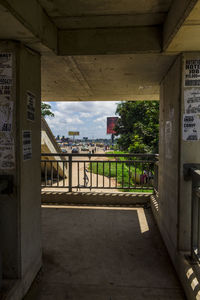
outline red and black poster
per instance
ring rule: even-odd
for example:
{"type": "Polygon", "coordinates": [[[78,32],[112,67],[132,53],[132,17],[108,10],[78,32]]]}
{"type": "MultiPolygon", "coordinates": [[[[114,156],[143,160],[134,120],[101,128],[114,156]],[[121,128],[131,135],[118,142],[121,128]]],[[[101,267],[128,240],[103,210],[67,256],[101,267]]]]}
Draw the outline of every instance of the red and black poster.
{"type": "Polygon", "coordinates": [[[116,132],[114,129],[118,119],[118,117],[107,117],[107,134],[115,134],[116,132]]]}

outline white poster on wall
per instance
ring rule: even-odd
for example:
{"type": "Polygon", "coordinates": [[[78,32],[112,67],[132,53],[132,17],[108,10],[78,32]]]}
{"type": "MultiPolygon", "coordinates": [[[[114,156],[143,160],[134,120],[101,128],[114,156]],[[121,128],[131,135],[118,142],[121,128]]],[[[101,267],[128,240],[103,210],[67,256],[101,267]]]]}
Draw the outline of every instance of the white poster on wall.
{"type": "Polygon", "coordinates": [[[13,169],[15,166],[15,158],[14,145],[0,145],[0,169],[3,170],[13,169]]]}
{"type": "Polygon", "coordinates": [[[188,141],[196,141],[200,140],[200,115],[196,114],[184,114],[183,117],[183,140],[188,141]]]}
{"type": "Polygon", "coordinates": [[[0,55],[0,85],[4,85],[8,86],[12,84],[12,53],[5,53],[1,52],[0,55]]]}
{"type": "Polygon", "coordinates": [[[26,160],[30,160],[32,157],[32,132],[29,130],[24,130],[22,133],[23,150],[23,158],[24,162],[26,160]]]}
{"type": "Polygon", "coordinates": [[[0,99],[3,97],[7,96],[8,98],[11,94],[11,90],[12,86],[8,85],[0,85],[0,99]]]}
{"type": "Polygon", "coordinates": [[[13,113],[13,103],[14,102],[10,101],[4,97],[2,101],[2,96],[0,99],[0,132],[10,132],[12,131],[13,113]]]}
{"type": "Polygon", "coordinates": [[[27,92],[27,119],[31,121],[34,121],[35,119],[35,105],[36,99],[34,94],[28,91],[27,92]]]}
{"type": "Polygon", "coordinates": [[[200,86],[200,59],[187,59],[185,60],[185,64],[184,81],[185,87],[195,87],[200,86]]]}
{"type": "Polygon", "coordinates": [[[12,145],[14,144],[14,140],[13,139],[12,134],[8,133],[6,133],[0,132],[0,145],[12,145]]]}
{"type": "Polygon", "coordinates": [[[15,153],[14,140],[12,135],[13,123],[13,101],[10,101],[10,98],[12,86],[12,54],[8,53],[0,52],[0,170],[7,170],[15,168],[15,153]]]}
{"type": "Polygon", "coordinates": [[[184,92],[184,96],[185,112],[187,114],[200,114],[200,88],[194,88],[190,89],[186,89],[184,92]]]}

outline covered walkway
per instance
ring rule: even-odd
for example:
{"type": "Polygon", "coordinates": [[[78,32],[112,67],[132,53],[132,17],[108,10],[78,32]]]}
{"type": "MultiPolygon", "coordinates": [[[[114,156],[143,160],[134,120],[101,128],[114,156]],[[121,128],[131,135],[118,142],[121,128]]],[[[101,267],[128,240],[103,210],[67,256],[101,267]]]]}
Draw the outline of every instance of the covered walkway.
{"type": "Polygon", "coordinates": [[[29,0],[2,0],[0,5],[0,96],[2,120],[7,120],[0,123],[0,253],[0,293],[4,288],[4,283],[8,282],[10,293],[6,300],[22,300],[43,265],[43,270],[32,291],[32,299],[67,299],[71,300],[76,299],[125,299],[177,299],[183,296],[149,210],[145,211],[149,230],[141,231],[137,211],[43,208],[43,228],[41,226],[41,166],[40,162],[41,148],[41,100],[46,101],[111,101],[160,100],[160,124],[158,178],[156,194],[157,200],[154,213],[159,230],[186,294],[188,300],[196,300],[200,298],[200,271],[199,267],[200,245],[200,209],[195,209],[200,202],[199,190],[200,186],[200,117],[199,113],[200,85],[200,0],[95,0],[29,0]],[[185,174],[185,165],[193,165],[192,170],[185,174]],[[42,229],[43,229],[43,253],[41,248],[42,229]]]}
{"type": "Polygon", "coordinates": [[[150,300],[163,299],[185,299],[184,295],[153,218],[150,208],[136,207],[102,207],[45,205],[42,209],[43,255],[43,267],[24,300],[53,300],[57,299],[62,300],[66,299],[73,300],[133,300],[146,299],[150,300]]]}

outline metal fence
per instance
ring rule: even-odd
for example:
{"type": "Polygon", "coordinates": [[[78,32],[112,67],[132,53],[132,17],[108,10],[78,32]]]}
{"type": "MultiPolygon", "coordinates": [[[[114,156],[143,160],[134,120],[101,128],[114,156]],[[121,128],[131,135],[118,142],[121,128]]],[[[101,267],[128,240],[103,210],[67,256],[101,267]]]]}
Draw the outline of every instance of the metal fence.
{"type": "Polygon", "coordinates": [[[185,180],[192,180],[192,189],[191,194],[192,192],[191,199],[191,256],[193,260],[197,260],[200,261],[200,165],[198,164],[185,164],[184,167],[184,176],[185,180]]]}
{"type": "Polygon", "coordinates": [[[71,154],[43,153],[41,161],[42,169],[42,188],[67,188],[68,191],[84,189],[106,189],[133,190],[153,190],[154,166],[156,159],[156,155],[152,154],[82,154],[71,154]]]}
{"type": "Polygon", "coordinates": [[[158,185],[159,169],[159,163],[158,159],[159,157],[158,155],[156,156],[157,160],[154,165],[154,178],[153,182],[154,186],[154,191],[157,196],[158,194],[158,185]]]}

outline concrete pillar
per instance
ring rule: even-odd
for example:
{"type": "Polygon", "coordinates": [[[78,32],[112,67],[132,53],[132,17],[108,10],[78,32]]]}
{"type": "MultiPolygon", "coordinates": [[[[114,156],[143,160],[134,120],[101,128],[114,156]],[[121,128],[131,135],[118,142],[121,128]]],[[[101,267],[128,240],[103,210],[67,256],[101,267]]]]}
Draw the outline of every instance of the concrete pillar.
{"type": "Polygon", "coordinates": [[[22,287],[18,293],[20,299],[28,288],[41,266],[41,225],[40,192],[40,133],[41,113],[40,109],[41,97],[41,74],[40,55],[23,46],[22,44],[13,42],[6,41],[0,43],[0,152],[0,182],[4,182],[5,186],[9,180],[9,186],[3,188],[0,194],[0,244],[2,259],[3,279],[19,279],[22,287]],[[5,123],[2,125],[2,117],[5,123]]]}
{"type": "Polygon", "coordinates": [[[186,252],[190,250],[191,213],[191,182],[186,182],[183,177],[183,165],[186,163],[199,163],[200,143],[200,129],[198,123],[198,118],[195,114],[195,108],[198,103],[190,100],[200,97],[200,53],[184,53],[179,56],[168,71],[161,84],[160,109],[160,138],[159,151],[160,155],[159,162],[159,209],[158,220],[159,226],[171,256],[175,262],[178,251],[186,252]],[[195,122],[198,133],[186,126],[195,122]],[[194,122],[187,121],[188,116],[194,118],[194,122]]]}

